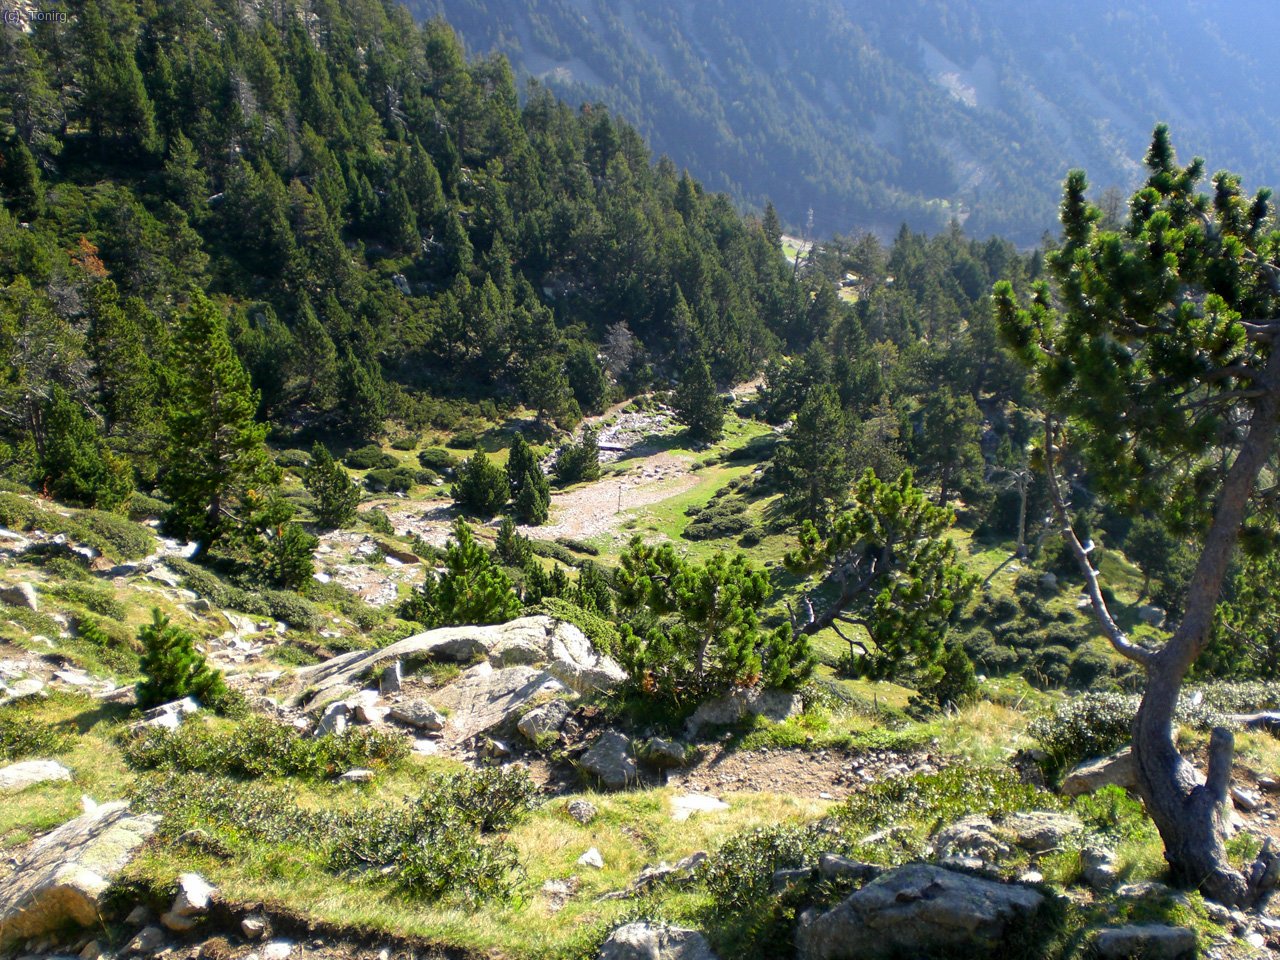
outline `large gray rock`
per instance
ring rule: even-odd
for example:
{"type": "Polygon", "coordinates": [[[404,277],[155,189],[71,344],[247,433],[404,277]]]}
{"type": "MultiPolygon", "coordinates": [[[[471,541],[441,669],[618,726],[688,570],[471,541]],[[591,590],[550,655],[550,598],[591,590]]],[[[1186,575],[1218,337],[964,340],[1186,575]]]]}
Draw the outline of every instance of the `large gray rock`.
{"type": "Polygon", "coordinates": [[[463,673],[458,680],[432,696],[436,706],[448,712],[444,730],[445,740],[459,742],[513,721],[533,701],[568,693],[563,684],[547,672],[528,666],[517,666],[496,670],[485,662],[463,673]]]}
{"type": "Polygon", "coordinates": [[[537,742],[540,738],[560,730],[571,711],[569,705],[562,700],[552,700],[547,703],[536,706],[521,717],[517,724],[518,731],[532,742],[537,742]]]}
{"type": "Polygon", "coordinates": [[[693,930],[645,922],[638,922],[625,925],[614,930],[603,945],[598,955],[598,960],[717,960],[703,934],[693,930]]]}
{"type": "Polygon", "coordinates": [[[1027,887],[994,882],[924,864],[909,864],[882,875],[824,914],[812,909],[803,915],[797,931],[798,956],[804,960],[882,960],[898,956],[947,956],[949,951],[981,949],[997,952],[1015,927],[1028,921],[1043,905],[1043,895],[1027,887]]]}
{"type": "Polygon", "coordinates": [[[545,616],[533,616],[491,626],[468,626],[443,628],[419,634],[374,651],[355,651],[294,672],[292,701],[296,703],[305,698],[314,703],[325,698],[326,690],[354,686],[382,664],[400,660],[427,659],[467,663],[486,657],[496,666],[545,664],[546,671],[577,692],[608,689],[625,679],[625,674],[615,662],[595,651],[587,638],[573,625],[545,616]]]}
{"type": "Polygon", "coordinates": [[[1195,932],[1188,928],[1156,924],[1148,924],[1102,929],[1097,935],[1094,942],[1094,949],[1097,956],[1106,960],[1127,960],[1134,957],[1143,960],[1175,960],[1196,955],[1197,941],[1195,932]]]}
{"type": "Polygon", "coordinates": [[[155,831],[157,817],[133,815],[124,802],[101,805],[35,840],[19,855],[14,873],[0,886],[0,944],[13,939],[38,935],[59,928],[70,922],[86,925],[98,924],[100,899],[115,876],[125,867],[138,848],[155,831]]]}
{"type": "Polygon", "coordinates": [[[33,584],[28,581],[10,585],[0,586],[0,600],[11,606],[27,608],[33,611],[38,611],[39,607],[38,595],[33,584]]]}
{"type": "Polygon", "coordinates": [[[1130,747],[1126,747],[1109,756],[1085,761],[1074,768],[1061,780],[1060,792],[1068,796],[1076,796],[1093,793],[1105,786],[1116,785],[1128,790],[1136,789],[1136,771],[1130,747]]]}
{"type": "Polygon", "coordinates": [[[1033,853],[1043,853],[1061,846],[1068,837],[1083,830],[1083,824],[1075,815],[1045,811],[1014,812],[1002,821],[1000,827],[1010,835],[1016,845],[1033,853]]]}
{"type": "Polygon", "coordinates": [[[29,760],[16,763],[0,768],[0,794],[16,793],[42,783],[71,780],[71,773],[66,767],[52,760],[29,760]]]}
{"type": "Polygon", "coordinates": [[[749,716],[763,716],[776,722],[780,722],[799,713],[802,708],[802,701],[799,695],[778,690],[751,689],[739,691],[703,702],[686,722],[686,730],[689,736],[696,737],[706,728],[731,725],[749,716]]]}
{"type": "Polygon", "coordinates": [[[388,712],[388,716],[392,719],[409,725],[416,728],[431,731],[438,731],[444,728],[446,716],[428,702],[420,699],[416,699],[392,706],[388,712]]]}
{"type": "Polygon", "coordinates": [[[984,816],[969,816],[938,830],[931,840],[937,857],[974,857],[989,863],[1005,859],[1012,853],[1012,848],[1000,835],[998,830],[991,820],[984,816]]]}
{"type": "Polygon", "coordinates": [[[1153,605],[1144,605],[1139,607],[1137,613],[1139,620],[1143,623],[1157,628],[1163,626],[1167,613],[1163,608],[1153,605]]]}
{"type": "Polygon", "coordinates": [[[637,766],[631,754],[630,741],[622,734],[613,730],[609,730],[599,737],[591,749],[585,753],[581,759],[582,768],[599,779],[606,786],[612,788],[621,788],[635,781],[637,776],[637,766]]]}

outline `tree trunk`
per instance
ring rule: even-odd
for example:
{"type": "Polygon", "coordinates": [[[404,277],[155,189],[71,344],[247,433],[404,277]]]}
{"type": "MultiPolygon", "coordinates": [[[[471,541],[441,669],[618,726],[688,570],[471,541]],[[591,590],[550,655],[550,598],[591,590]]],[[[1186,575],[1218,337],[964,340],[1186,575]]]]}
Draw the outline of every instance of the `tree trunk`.
{"type": "Polygon", "coordinates": [[[1139,790],[1162,838],[1173,879],[1181,885],[1198,887],[1207,897],[1229,905],[1248,905],[1259,893],[1247,878],[1229,865],[1223,844],[1234,743],[1231,731],[1220,727],[1212,731],[1206,780],[1201,781],[1195,768],[1179,754],[1174,739],[1174,716],[1181,684],[1190,668],[1210,640],[1216,607],[1234,548],[1247,515],[1249,501],[1259,475],[1273,449],[1280,417],[1280,348],[1270,355],[1262,380],[1266,391],[1255,403],[1246,436],[1219,493],[1212,521],[1188,588],[1183,620],[1172,638],[1147,661],[1147,686],[1133,726],[1133,749],[1139,790]]]}

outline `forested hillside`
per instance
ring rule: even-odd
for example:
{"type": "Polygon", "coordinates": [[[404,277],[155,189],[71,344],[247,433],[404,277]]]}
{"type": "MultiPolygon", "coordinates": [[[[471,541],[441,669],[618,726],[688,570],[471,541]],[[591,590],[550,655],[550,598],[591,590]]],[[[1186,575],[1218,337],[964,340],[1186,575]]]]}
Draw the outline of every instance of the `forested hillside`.
{"type": "Polygon", "coordinates": [[[1154,122],[1167,121],[1208,154],[1211,170],[1226,166],[1259,183],[1275,183],[1279,172],[1270,147],[1280,130],[1267,100],[1277,78],[1274,60],[1261,39],[1277,28],[1277,10],[1267,3],[1183,0],[1160,4],[943,2],[916,0],[888,5],[864,0],[802,0],[798,3],[628,1],[620,4],[577,0],[413,0],[409,5],[422,18],[444,13],[473,51],[499,50],[510,55],[519,75],[533,75],[572,103],[603,101],[637,124],[657,152],[667,154],[712,186],[758,207],[771,198],[791,228],[802,228],[812,207],[817,235],[872,227],[887,236],[902,222],[936,231],[957,215],[973,235],[998,234],[1028,245],[1054,224],[1055,189],[1070,166],[1088,167],[1096,184],[1129,192],[1137,182],[1136,159],[1154,122]]]}

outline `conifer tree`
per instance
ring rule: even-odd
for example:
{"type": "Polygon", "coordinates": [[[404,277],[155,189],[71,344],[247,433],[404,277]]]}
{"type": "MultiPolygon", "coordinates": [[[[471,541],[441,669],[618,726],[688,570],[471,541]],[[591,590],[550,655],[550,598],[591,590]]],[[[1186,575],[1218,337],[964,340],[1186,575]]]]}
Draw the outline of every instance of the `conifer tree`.
{"type": "Polygon", "coordinates": [[[174,535],[198,542],[197,555],[218,541],[238,519],[236,513],[247,490],[273,487],[278,476],[265,447],[266,426],[253,419],[259,401],[228,338],[226,321],[220,309],[204,295],[197,293],[191,305],[179,318],[171,359],[172,393],[166,417],[169,437],[168,468],[162,484],[172,503],[165,525],[174,535]]]}
{"type": "Polygon", "coordinates": [[[121,505],[133,491],[132,469],[128,461],[112,453],[103,440],[99,427],[80,404],[58,385],[54,384],[44,419],[46,438],[40,460],[41,486],[57,499],[75,505],[111,510],[121,505]]]}
{"type": "Polygon", "coordinates": [[[812,521],[821,529],[828,525],[833,507],[838,507],[848,494],[851,477],[848,455],[847,426],[833,387],[825,383],[804,399],[792,429],[778,449],[774,461],[785,507],[799,519],[812,521]]]}
{"type": "Polygon", "coordinates": [[[567,440],[557,451],[554,470],[557,482],[564,485],[580,482],[593,482],[599,479],[601,474],[597,433],[593,428],[585,428],[580,441],[567,440]]]}
{"type": "Polygon", "coordinates": [[[915,461],[924,475],[939,483],[938,504],[947,506],[957,492],[957,488],[980,477],[983,460],[980,445],[982,417],[971,396],[965,395],[957,396],[949,387],[943,386],[932,391],[926,399],[921,412],[921,426],[914,443],[915,461]]]}
{"type": "Polygon", "coordinates": [[[328,332],[317,316],[309,300],[304,295],[295,326],[294,340],[298,349],[293,368],[299,382],[299,399],[303,403],[325,411],[332,405],[338,384],[339,367],[336,348],[328,332]]]}
{"type": "Polygon", "coordinates": [[[227,691],[221,673],[209,666],[207,660],[197,649],[195,636],[171,623],[158,609],[153,609],[152,622],[140,628],[138,637],[143,647],[140,669],[143,678],[136,686],[137,705],[144,710],[189,696],[206,706],[215,706],[227,691]]]}
{"type": "Polygon", "coordinates": [[[382,433],[388,413],[387,388],[380,369],[374,364],[363,361],[348,347],[345,352],[339,368],[340,393],[344,418],[349,429],[361,440],[373,440],[382,433]]]}
{"type": "Polygon", "coordinates": [[[521,434],[517,434],[510,451],[506,470],[511,498],[517,520],[523,524],[536,526],[546,522],[549,512],[550,487],[549,483],[531,449],[521,434]]]}
{"type": "Polygon", "coordinates": [[[498,557],[504,565],[514,567],[523,567],[531,556],[531,548],[530,541],[518,532],[515,521],[509,517],[504,517],[499,527],[495,542],[495,550],[498,557]]]}
{"type": "Polygon", "coordinates": [[[317,442],[311,451],[311,462],[303,478],[304,485],[315,501],[314,511],[318,522],[322,527],[333,529],[349,525],[355,520],[357,504],[360,500],[360,490],[358,485],[335,459],[324,445],[317,442]]]}
{"type": "Polygon", "coordinates": [[[461,508],[481,517],[490,517],[499,512],[508,500],[510,490],[508,477],[503,468],[491,462],[481,450],[477,451],[455,470],[455,481],[451,488],[452,495],[461,508]]]}
{"type": "Polygon", "coordinates": [[[724,405],[717,393],[706,360],[700,356],[685,369],[680,384],[673,397],[673,407],[679,421],[685,424],[691,439],[699,442],[714,443],[723,436],[724,405]]]}
{"type": "Polygon", "coordinates": [[[429,574],[427,580],[400,606],[400,617],[421,623],[430,628],[454,625],[486,625],[506,622],[520,614],[520,602],[506,573],[496,565],[475,538],[469,525],[460,520],[455,523],[443,560],[445,571],[442,575],[429,574]]]}

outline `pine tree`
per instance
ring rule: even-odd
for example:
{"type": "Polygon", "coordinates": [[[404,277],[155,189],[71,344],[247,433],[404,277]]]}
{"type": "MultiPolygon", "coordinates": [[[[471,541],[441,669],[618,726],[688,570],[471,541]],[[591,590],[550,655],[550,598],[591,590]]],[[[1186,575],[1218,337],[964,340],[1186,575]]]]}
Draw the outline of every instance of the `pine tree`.
{"type": "Polygon", "coordinates": [[[331,337],[317,316],[309,300],[304,297],[295,326],[294,339],[297,346],[297,354],[294,360],[293,369],[299,382],[299,398],[301,402],[321,410],[327,409],[332,405],[339,378],[337,352],[331,337]]]}
{"type": "Polygon", "coordinates": [[[593,482],[599,479],[601,474],[597,433],[594,429],[588,428],[583,431],[581,440],[576,443],[571,440],[566,441],[557,452],[554,469],[558,484],[565,485],[581,482],[593,482]]]}
{"type": "Polygon", "coordinates": [[[57,499],[70,504],[110,510],[120,506],[133,491],[132,469],[128,461],[112,453],[103,440],[99,429],[82,406],[59,386],[54,384],[44,419],[46,438],[40,460],[41,486],[57,499]]]}
{"type": "Polygon", "coordinates": [[[455,523],[452,536],[446,548],[443,564],[445,571],[442,575],[429,574],[427,579],[401,606],[399,614],[402,618],[418,622],[430,628],[455,625],[483,625],[507,622],[520,614],[520,602],[506,573],[494,563],[474,536],[469,525],[460,520],[455,523]]]}
{"type": "Polygon", "coordinates": [[[796,418],[794,426],[776,452],[774,462],[785,508],[799,519],[811,521],[824,529],[830,519],[832,508],[838,506],[847,496],[851,478],[851,470],[848,459],[847,426],[833,387],[825,383],[806,397],[796,418]]]}
{"type": "Polygon", "coordinates": [[[531,557],[531,545],[529,540],[518,532],[515,521],[508,517],[504,517],[499,527],[495,542],[495,550],[499,558],[504,565],[512,567],[523,567],[531,557]]]}
{"type": "Polygon", "coordinates": [[[536,526],[546,522],[549,514],[550,486],[548,481],[531,449],[521,434],[517,434],[510,451],[506,470],[511,498],[513,502],[516,519],[522,524],[536,526]]]}
{"type": "Polygon", "coordinates": [[[509,483],[507,475],[503,468],[491,462],[482,451],[476,450],[471,457],[456,469],[455,481],[451,488],[452,495],[462,509],[481,517],[490,517],[501,511],[509,496],[509,483]]]}
{"type": "Polygon", "coordinates": [[[216,707],[227,692],[221,673],[210,667],[206,659],[197,649],[194,635],[174,625],[157,609],[153,609],[153,621],[139,629],[138,637],[143,647],[140,669],[143,678],[137,685],[135,694],[138,706],[144,710],[189,696],[194,698],[203,705],[216,707]]]}
{"type": "Polygon", "coordinates": [[[685,370],[680,384],[673,397],[673,406],[678,420],[686,425],[690,438],[698,442],[713,443],[719,440],[723,434],[724,405],[717,393],[706,360],[699,356],[685,370]]]}
{"type": "Polygon", "coordinates": [[[980,444],[982,416],[971,396],[965,395],[957,396],[950,388],[943,386],[929,393],[921,412],[921,425],[914,442],[915,460],[924,475],[939,483],[938,503],[945,507],[957,492],[957,487],[962,487],[980,478],[983,461],[980,444]]]}
{"type": "Polygon", "coordinates": [[[359,486],[333,457],[325,446],[317,442],[311,451],[311,463],[304,475],[303,482],[305,487],[315,500],[314,512],[317,520],[322,527],[333,529],[350,525],[356,518],[356,508],[361,496],[359,486]]]}
{"type": "Polygon", "coordinates": [[[179,319],[171,356],[172,392],[166,418],[169,437],[168,469],[162,483],[173,505],[165,521],[171,534],[198,542],[197,553],[202,553],[224,536],[235,511],[247,490],[274,486],[278,476],[265,446],[266,426],[254,420],[259,398],[251,389],[247,373],[232,348],[221,309],[200,293],[179,319]]]}
{"type": "Polygon", "coordinates": [[[12,135],[0,148],[0,188],[7,205],[20,220],[31,221],[40,216],[44,207],[44,190],[35,158],[22,139],[12,135]]]}
{"type": "Polygon", "coordinates": [[[348,346],[339,368],[340,393],[346,424],[357,437],[363,440],[373,440],[383,432],[388,414],[387,388],[380,369],[376,365],[364,362],[348,346]]]}

